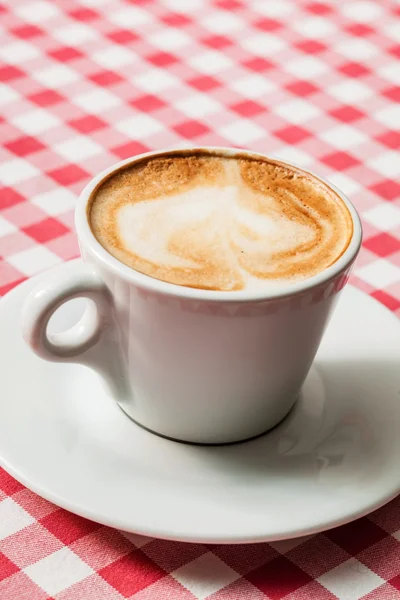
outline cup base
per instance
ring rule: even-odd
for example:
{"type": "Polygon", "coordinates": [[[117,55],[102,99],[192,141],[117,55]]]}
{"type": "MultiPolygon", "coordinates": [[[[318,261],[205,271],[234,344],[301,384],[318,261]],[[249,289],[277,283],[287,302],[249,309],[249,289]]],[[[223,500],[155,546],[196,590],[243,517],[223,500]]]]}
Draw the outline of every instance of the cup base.
{"type": "Polygon", "coordinates": [[[141,423],[137,421],[124,409],[122,405],[117,402],[117,404],[123,413],[134,423],[146,431],[165,439],[183,444],[197,446],[216,447],[230,446],[245,443],[259,438],[271,432],[281,425],[288,417],[296,405],[299,397],[296,398],[286,414],[273,426],[255,435],[241,439],[224,442],[199,442],[177,438],[166,435],[147,427],[141,423]]]}

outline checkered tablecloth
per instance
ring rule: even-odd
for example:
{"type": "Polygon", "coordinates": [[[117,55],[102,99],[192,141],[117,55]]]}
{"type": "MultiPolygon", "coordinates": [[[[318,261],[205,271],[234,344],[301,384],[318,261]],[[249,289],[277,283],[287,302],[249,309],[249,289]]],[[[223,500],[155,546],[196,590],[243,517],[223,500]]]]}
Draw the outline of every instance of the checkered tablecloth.
{"type": "MultiPolygon", "coordinates": [[[[72,227],[74,203],[82,187],[95,173],[120,159],[142,151],[181,144],[242,146],[272,154],[312,169],[327,177],[350,196],[364,219],[365,243],[352,282],[400,315],[400,106],[400,4],[395,0],[353,0],[325,2],[306,0],[45,0],[0,0],[0,294],[4,294],[28,277],[79,254],[72,227]]],[[[211,599],[215,600],[270,599],[304,600],[355,599],[388,600],[400,598],[400,500],[396,500],[368,517],[321,535],[284,542],[245,546],[210,546],[165,542],[122,533],[81,519],[45,501],[0,471],[0,600],[116,600],[124,598],[167,600],[211,599]]]]}

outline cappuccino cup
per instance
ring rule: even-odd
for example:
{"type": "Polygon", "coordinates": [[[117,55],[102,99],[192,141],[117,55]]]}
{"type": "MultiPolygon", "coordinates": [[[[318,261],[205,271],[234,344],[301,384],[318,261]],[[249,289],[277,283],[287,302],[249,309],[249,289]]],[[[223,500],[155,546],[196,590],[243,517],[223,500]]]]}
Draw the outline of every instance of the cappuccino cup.
{"type": "Polygon", "coordinates": [[[47,361],[78,362],[99,372],[110,396],[134,422],[154,433],[174,440],[203,444],[226,444],[254,438],[277,425],[294,405],[361,244],[362,233],[359,215],[346,197],[332,185],[313,174],[288,163],[243,149],[210,148],[173,149],[139,155],[121,162],[97,175],[84,189],[77,202],[75,223],[82,259],[71,272],[62,277],[55,271],[44,278],[27,298],[22,315],[22,334],[34,352],[47,361]],[[74,328],[55,334],[48,333],[48,323],[55,311],[65,302],[82,297],[87,299],[86,311],[74,328]]]}

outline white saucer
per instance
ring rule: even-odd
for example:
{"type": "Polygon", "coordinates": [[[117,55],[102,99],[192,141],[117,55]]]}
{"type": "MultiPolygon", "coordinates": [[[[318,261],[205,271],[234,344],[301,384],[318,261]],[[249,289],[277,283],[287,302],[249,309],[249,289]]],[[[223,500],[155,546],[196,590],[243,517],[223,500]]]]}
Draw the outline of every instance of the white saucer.
{"type": "MultiPolygon", "coordinates": [[[[345,290],[299,401],[287,419],[273,431],[257,440],[233,446],[205,447],[185,445],[157,437],[134,424],[104,392],[98,375],[79,365],[47,363],[36,357],[20,338],[19,317],[24,298],[37,281],[36,277],[13,290],[0,302],[0,463],[18,480],[45,498],[73,512],[113,527],[149,536],[186,541],[229,543],[269,541],[313,533],[348,522],[373,510],[397,495],[400,490],[400,325],[395,316],[364,294],[350,287],[345,290]]],[[[57,330],[69,327],[81,312],[83,301],[75,301],[55,314],[53,325],[57,330]]],[[[56,268],[61,271],[73,268],[74,262],[56,268]]]]}

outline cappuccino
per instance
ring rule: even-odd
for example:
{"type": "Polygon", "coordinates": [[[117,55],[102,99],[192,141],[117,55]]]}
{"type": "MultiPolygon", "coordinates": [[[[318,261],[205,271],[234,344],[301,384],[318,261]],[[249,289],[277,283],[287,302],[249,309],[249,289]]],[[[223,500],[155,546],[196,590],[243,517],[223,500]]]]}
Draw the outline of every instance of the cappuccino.
{"type": "Polygon", "coordinates": [[[99,243],[113,256],[133,269],[160,280],[187,287],[224,291],[249,290],[265,291],[313,276],[333,264],[345,251],[352,236],[353,228],[351,216],[345,204],[333,190],[312,175],[280,162],[238,153],[232,157],[210,152],[188,152],[182,151],[144,158],[114,173],[100,184],[92,196],[88,211],[90,226],[99,243]]]}

